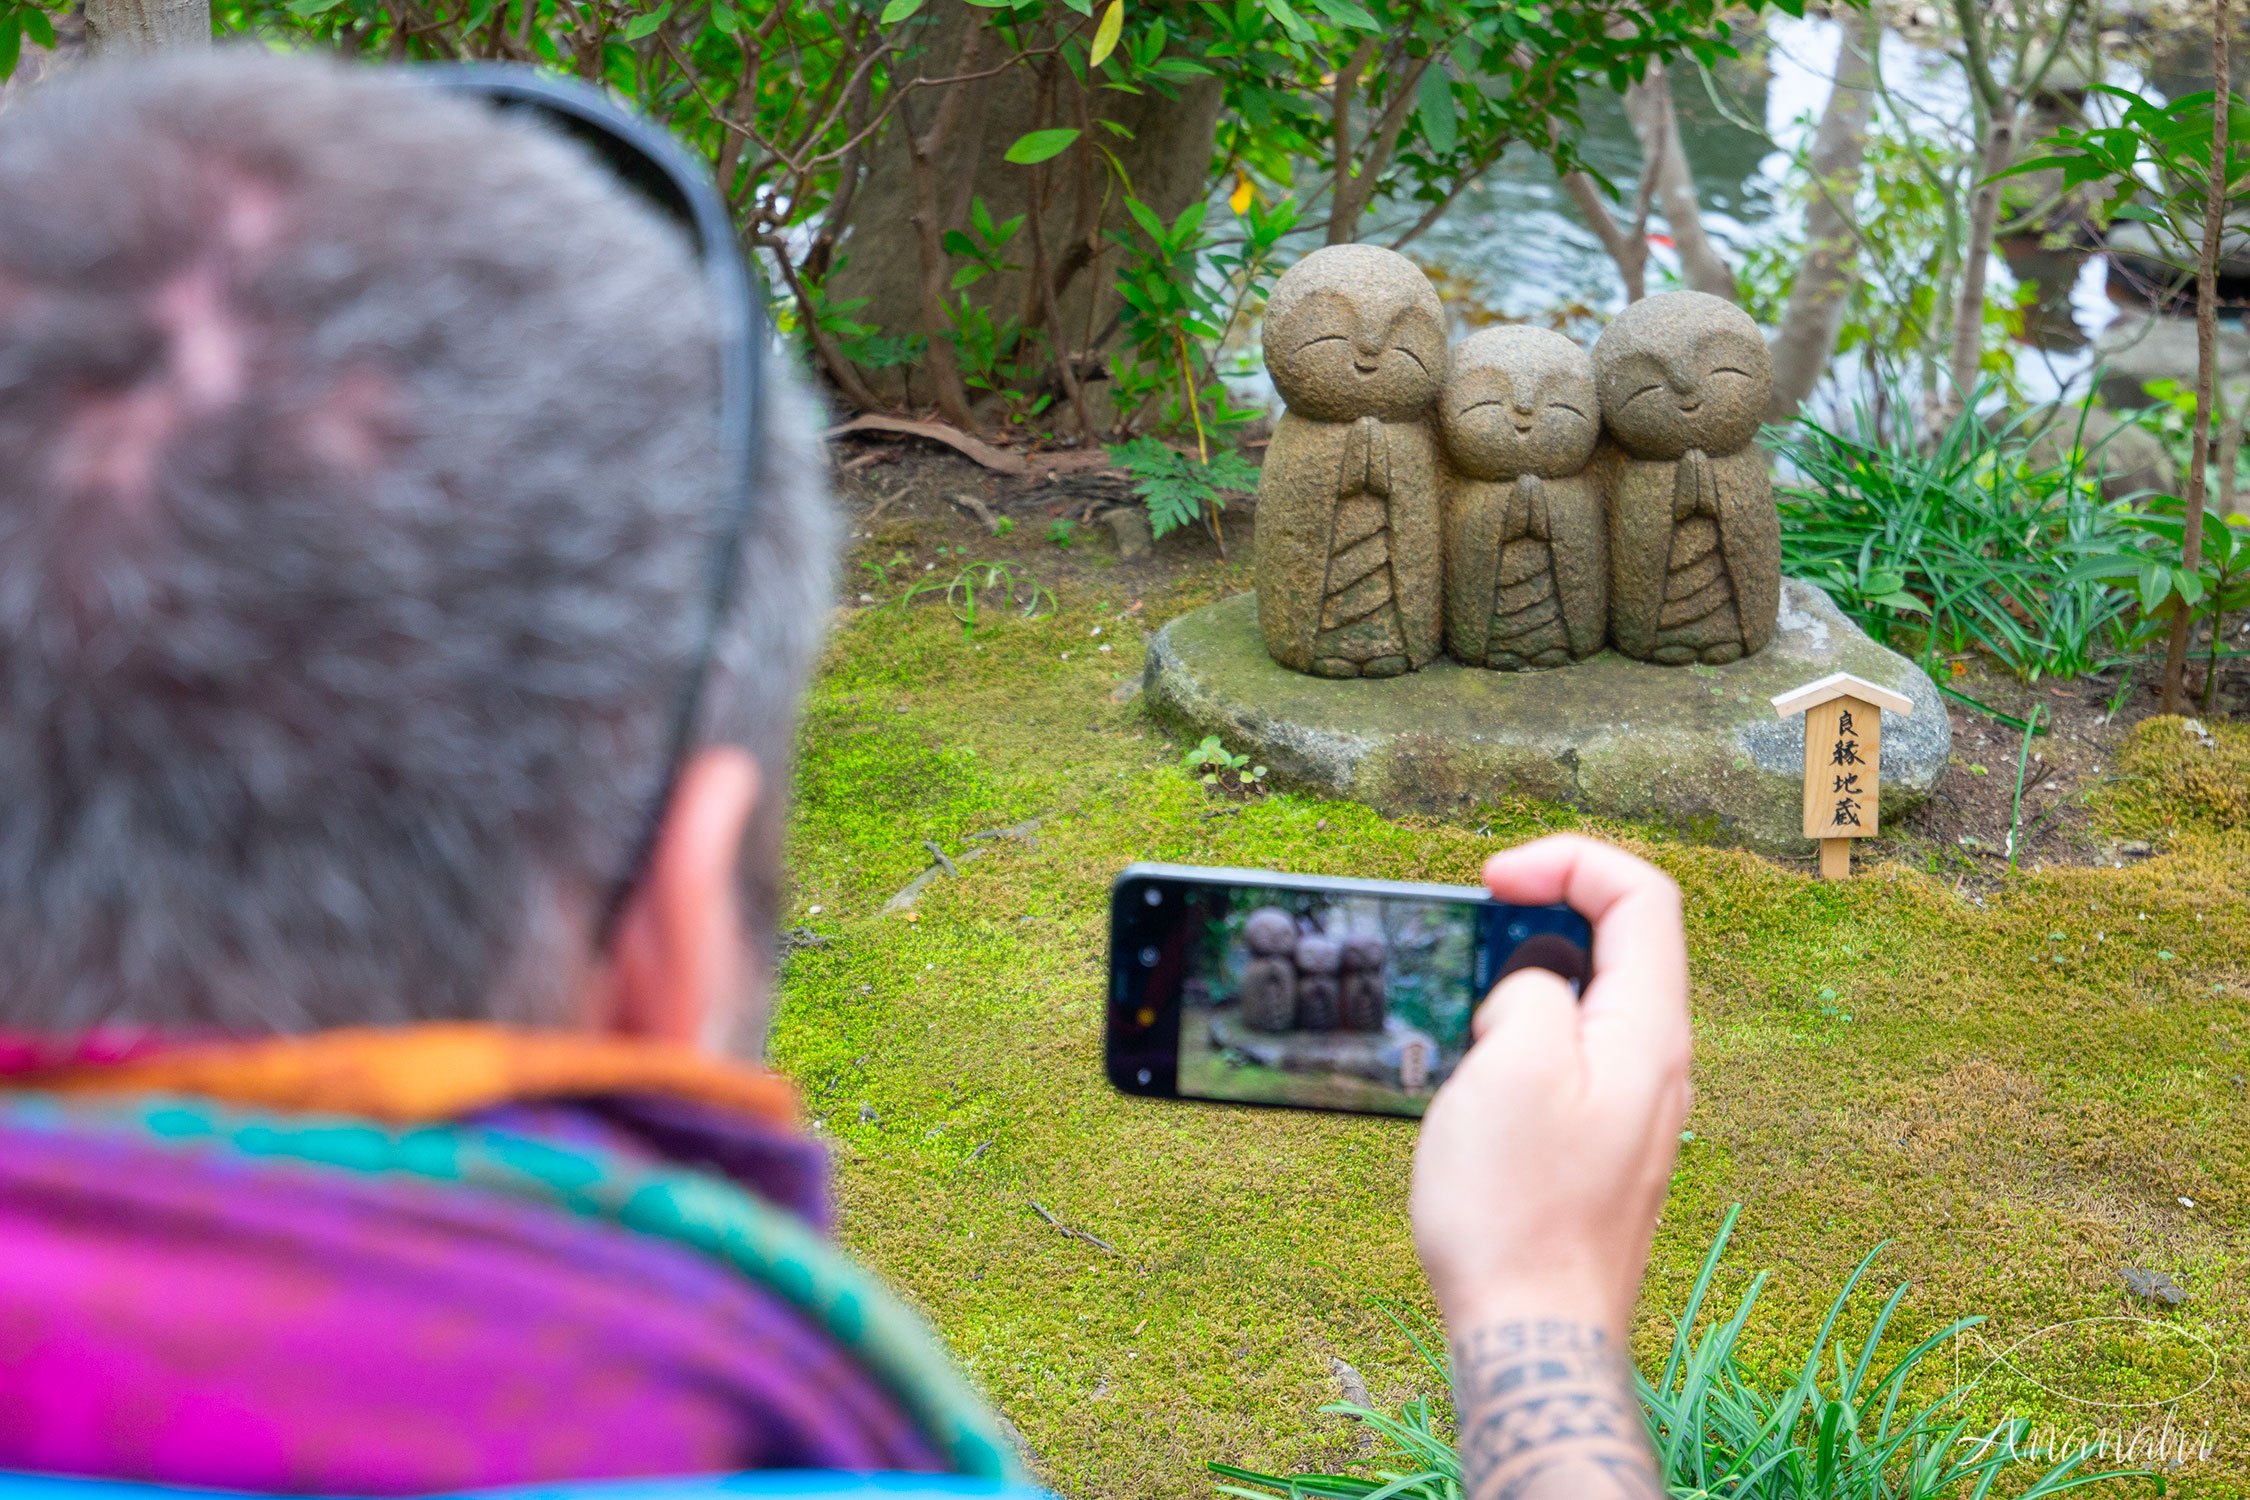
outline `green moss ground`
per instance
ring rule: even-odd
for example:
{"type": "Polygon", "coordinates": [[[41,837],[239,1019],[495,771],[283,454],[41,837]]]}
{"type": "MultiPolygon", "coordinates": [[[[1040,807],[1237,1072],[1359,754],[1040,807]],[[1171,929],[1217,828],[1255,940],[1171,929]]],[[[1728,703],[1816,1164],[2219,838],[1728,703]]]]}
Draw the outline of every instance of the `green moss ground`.
{"type": "MultiPolygon", "coordinates": [[[[1347,1424],[1316,1409],[1338,1395],[1330,1357],[1354,1364],[1383,1401],[1428,1383],[1375,1304],[1425,1302],[1404,1213],[1413,1128],[1409,1122],[1126,1100],[1109,1091],[1098,1068],[1107,885],[1135,858],[1467,882],[1490,850],[1583,819],[1537,804],[1496,808],[1482,826],[1387,821],[1356,805],[1283,796],[1224,812],[1174,768],[1179,750],[1113,689],[1139,672],[1143,621],[1067,594],[1061,616],[967,640],[938,609],[866,611],[843,623],[809,702],[792,850],[797,886],[791,918],[826,939],[789,961],[773,1049],[838,1152],[845,1243],[927,1313],[1036,1455],[1043,1478],[1071,1497],[1206,1495],[1205,1459],[1264,1467],[1336,1465],[1354,1451],[1347,1424]],[[928,889],[912,922],[877,908],[928,863],[925,837],[958,854],[968,833],[1043,816],[1037,848],[1007,842],[928,889]],[[1058,1232],[1032,1201],[1118,1252],[1058,1232]]],[[[2022,875],[1979,902],[1898,865],[1826,887],[1752,855],[1683,845],[1651,829],[1597,826],[1666,867],[1687,890],[1697,1032],[1697,1100],[1643,1300],[1638,1346],[1654,1350],[1728,1204],[1746,1204],[1723,1287],[1772,1271],[1752,1347],[1777,1370],[1794,1361],[1850,1267],[1881,1239],[1880,1290],[1910,1280],[1898,1327],[1913,1339],[1971,1311],[1991,1320],[1956,1351],[1965,1375],[2049,1324],[2145,1311],[2217,1350],[2218,1377],[2169,1409],[2174,1431],[2211,1437],[2210,1458],[2177,1471],[2174,1495],[2250,1494],[2243,1329],[2250,1307],[2249,965],[2245,961],[2250,732],[2221,726],[2210,750],[2173,720],[2143,725],[2113,793],[2115,821],[2161,839],[2159,856],[2131,867],[2022,875]],[[2127,1263],[2169,1271],[2192,1295],[2175,1311],[2127,1302],[2117,1272],[2127,1263]]],[[[2105,1323],[2045,1335],[2014,1356],[2026,1376],[2084,1398],[2156,1401],[2205,1377],[2200,1346],[2105,1323]]],[[[2163,1410],[2077,1405],[2001,1368],[1977,1392],[1977,1415],[2014,1411],[2068,1430],[2162,1421],[2163,1410]]],[[[1159,619],[1229,584],[1215,575],[1144,613],[1159,619]]]]}

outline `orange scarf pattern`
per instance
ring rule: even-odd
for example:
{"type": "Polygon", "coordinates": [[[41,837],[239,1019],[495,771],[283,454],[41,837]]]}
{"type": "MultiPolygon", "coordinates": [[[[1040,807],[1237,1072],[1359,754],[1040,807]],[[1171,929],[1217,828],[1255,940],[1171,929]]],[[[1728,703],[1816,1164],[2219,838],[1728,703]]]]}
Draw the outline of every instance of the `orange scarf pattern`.
{"type": "Polygon", "coordinates": [[[475,1023],[433,1023],[401,1029],[346,1029],[244,1042],[200,1043],[116,1063],[80,1064],[15,1073],[0,1080],[0,1087],[89,1095],[183,1093],[280,1111],[340,1113],[398,1124],[428,1123],[511,1102],[635,1093],[660,1094],[729,1109],[793,1130],[799,1124],[796,1094],[790,1083],[763,1069],[716,1059],[684,1047],[641,1039],[518,1029],[475,1023]]]}

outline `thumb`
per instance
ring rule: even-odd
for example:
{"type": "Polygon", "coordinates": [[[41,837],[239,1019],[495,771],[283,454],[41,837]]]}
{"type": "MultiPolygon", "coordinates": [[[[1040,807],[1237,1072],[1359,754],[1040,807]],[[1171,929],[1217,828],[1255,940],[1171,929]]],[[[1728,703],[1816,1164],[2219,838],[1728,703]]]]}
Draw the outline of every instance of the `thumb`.
{"type": "Polygon", "coordinates": [[[1472,1025],[1478,1048],[1496,1051],[1503,1060],[1545,1071],[1565,1061],[1574,1069],[1578,1060],[1578,1001],[1567,982],[1546,969],[1525,968],[1503,978],[1479,1010],[1472,1025]]]}

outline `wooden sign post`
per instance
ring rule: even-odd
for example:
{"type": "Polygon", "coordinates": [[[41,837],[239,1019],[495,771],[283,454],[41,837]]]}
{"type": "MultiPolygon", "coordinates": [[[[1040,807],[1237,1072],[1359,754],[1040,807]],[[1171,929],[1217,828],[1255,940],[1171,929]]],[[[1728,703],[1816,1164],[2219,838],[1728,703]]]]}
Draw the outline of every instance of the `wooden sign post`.
{"type": "Polygon", "coordinates": [[[1804,836],[1818,841],[1820,879],[1844,879],[1851,874],[1851,839],[1873,836],[1878,830],[1878,791],[1882,710],[1905,716],[1912,713],[1912,699],[1845,673],[1836,673],[1771,699],[1778,717],[1805,714],[1804,836]]]}

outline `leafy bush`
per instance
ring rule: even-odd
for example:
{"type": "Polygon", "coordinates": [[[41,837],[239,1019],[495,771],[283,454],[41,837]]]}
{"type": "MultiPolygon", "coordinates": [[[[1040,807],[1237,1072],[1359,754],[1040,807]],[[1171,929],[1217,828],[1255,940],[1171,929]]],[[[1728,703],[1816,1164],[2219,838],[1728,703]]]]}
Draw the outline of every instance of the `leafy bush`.
{"type": "Polygon", "coordinates": [[[1818,584],[1877,639],[1934,653],[1983,648],[2018,676],[2076,675],[2100,669],[2118,645],[2132,609],[2131,597],[2097,578],[2072,573],[2087,558],[2124,551],[2139,541],[2128,504],[2103,499],[2095,472],[2074,444],[2061,467],[2043,466],[2029,452],[2035,434],[2024,416],[1993,424],[1972,403],[1928,439],[1887,432],[1864,407],[1857,414],[1858,435],[1844,436],[1807,419],[1765,433],[1790,475],[1779,487],[1784,573],[1818,584]]]}
{"type": "MultiPolygon", "coordinates": [[[[1767,1389],[1741,1358],[1740,1345],[1767,1277],[1756,1277],[1730,1317],[1694,1331],[1741,1208],[1736,1206],[1715,1237],[1685,1306],[1674,1320],[1671,1347],[1654,1382],[1635,1370],[1636,1387],[1668,1494],[1717,1500],[1985,1500],[2005,1473],[2031,1469],[2018,1455],[2029,1443],[2031,1422],[2017,1417],[1976,1433],[1967,1419],[1946,1416],[1967,1390],[1953,1381],[1919,1407],[1906,1392],[1925,1378],[1924,1360],[1982,1317],[1960,1318],[1920,1341],[1876,1373],[1876,1356],[1908,1286],[1894,1288],[1856,1351],[1829,1341],[1881,1248],[1868,1252],[1835,1298],[1794,1381],[1779,1390],[1767,1389]]],[[[1369,1473],[1278,1476],[1212,1463],[1221,1493],[1249,1500],[1307,1497],[1347,1500],[1462,1500],[1461,1469],[1451,1438],[1452,1413],[1433,1413],[1427,1398],[1415,1397],[1391,1415],[1348,1402],[1321,1408],[1364,1423],[1386,1446],[1358,1465],[1369,1473]]],[[[2154,1477],[2135,1472],[2078,1473],[2095,1451],[2089,1446],[2029,1476],[2018,1500],[2038,1500],[2112,1478],[2154,1477]]],[[[1448,1390],[1452,1380],[1446,1359],[1394,1313],[1393,1318],[1448,1390]]]]}
{"type": "Polygon", "coordinates": [[[1260,471],[1234,451],[1222,451],[1203,462],[1183,454],[1155,437],[1144,436],[1108,449],[1113,462],[1133,475],[1136,491],[1147,507],[1152,533],[1156,538],[1194,522],[1208,510],[1214,516],[1225,505],[1225,491],[1254,491],[1260,471]]]}

